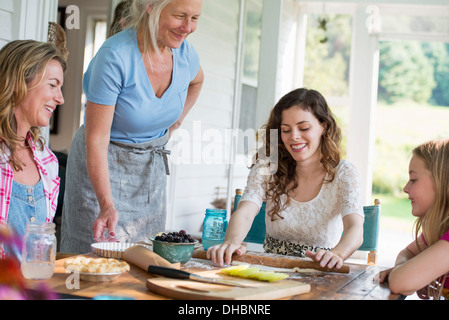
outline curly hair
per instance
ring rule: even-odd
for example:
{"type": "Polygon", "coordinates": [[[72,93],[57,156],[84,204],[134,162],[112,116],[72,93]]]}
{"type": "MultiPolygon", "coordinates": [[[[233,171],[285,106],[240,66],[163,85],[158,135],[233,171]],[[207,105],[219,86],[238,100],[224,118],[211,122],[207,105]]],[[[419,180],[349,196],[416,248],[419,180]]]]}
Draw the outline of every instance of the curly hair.
{"type": "MultiPolygon", "coordinates": [[[[341,139],[341,131],[336,122],[334,116],[329,108],[325,99],[318,91],[303,88],[299,88],[290,92],[281,98],[272,110],[267,123],[264,127],[266,138],[265,151],[267,155],[272,153],[270,141],[270,130],[277,130],[280,132],[283,111],[293,107],[298,107],[305,111],[311,112],[323,126],[324,130],[320,143],[321,153],[321,163],[330,178],[325,183],[332,182],[335,177],[335,167],[339,164],[341,156],[341,151],[340,147],[341,139]]],[[[281,135],[279,133],[277,142],[278,148],[278,162],[277,171],[273,174],[271,179],[267,182],[267,195],[271,198],[273,205],[271,209],[268,213],[272,221],[278,218],[284,218],[278,213],[283,210],[290,200],[288,193],[297,187],[298,183],[295,178],[296,166],[296,162],[290,154],[281,139],[281,135]],[[280,199],[282,195],[287,195],[287,201],[282,207],[280,199]]]]}
{"type": "MultiPolygon", "coordinates": [[[[16,157],[15,151],[18,145],[23,141],[23,137],[17,136],[17,124],[14,112],[15,108],[20,105],[25,98],[29,89],[29,87],[38,76],[44,73],[49,62],[54,59],[60,63],[65,73],[66,62],[63,56],[53,43],[46,42],[42,42],[31,40],[17,40],[7,43],[0,51],[0,130],[1,150],[4,154],[8,149],[10,165],[17,171],[22,170],[22,164],[16,157]]],[[[29,132],[33,140],[41,150],[46,142],[41,135],[41,131],[39,127],[32,127],[29,132]]]]}

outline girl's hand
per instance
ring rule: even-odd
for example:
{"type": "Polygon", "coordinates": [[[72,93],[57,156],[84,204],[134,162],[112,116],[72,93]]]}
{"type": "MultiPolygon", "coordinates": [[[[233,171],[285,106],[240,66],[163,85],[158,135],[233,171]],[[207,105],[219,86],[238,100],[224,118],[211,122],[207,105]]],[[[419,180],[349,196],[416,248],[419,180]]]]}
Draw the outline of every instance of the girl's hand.
{"type": "Polygon", "coordinates": [[[331,251],[323,250],[324,249],[320,249],[315,253],[316,252],[307,251],[306,254],[307,256],[316,262],[319,262],[321,267],[326,267],[330,269],[335,268],[339,269],[342,267],[343,263],[343,258],[336,254],[331,251]]]}
{"type": "Polygon", "coordinates": [[[429,295],[428,286],[425,286],[425,287],[421,289],[416,292],[417,296],[421,299],[426,300],[432,299],[431,298],[429,295]]]}
{"type": "Polygon", "coordinates": [[[388,277],[390,273],[393,269],[394,268],[389,268],[391,269],[384,270],[377,274],[377,276],[372,280],[377,281],[379,281],[379,283],[387,283],[388,281],[388,277]]]}
{"type": "Polygon", "coordinates": [[[246,253],[246,247],[240,244],[233,244],[229,242],[225,242],[225,243],[211,247],[207,251],[207,258],[212,260],[213,264],[217,264],[221,267],[225,265],[230,265],[232,261],[232,255],[235,253],[240,256],[246,253]]]}

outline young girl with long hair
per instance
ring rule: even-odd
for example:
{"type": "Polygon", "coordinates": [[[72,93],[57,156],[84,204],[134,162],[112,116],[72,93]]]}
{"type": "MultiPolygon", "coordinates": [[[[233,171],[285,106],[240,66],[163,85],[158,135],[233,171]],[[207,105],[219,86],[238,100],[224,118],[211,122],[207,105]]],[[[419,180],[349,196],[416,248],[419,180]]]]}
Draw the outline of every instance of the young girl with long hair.
{"type": "Polygon", "coordinates": [[[380,282],[388,282],[391,290],[395,293],[409,295],[417,291],[420,298],[448,298],[449,280],[447,276],[449,268],[449,139],[440,139],[424,143],[414,149],[409,167],[409,180],[404,188],[404,192],[408,194],[412,207],[412,215],[418,218],[415,223],[415,240],[399,253],[394,267],[380,273],[380,282]]]}

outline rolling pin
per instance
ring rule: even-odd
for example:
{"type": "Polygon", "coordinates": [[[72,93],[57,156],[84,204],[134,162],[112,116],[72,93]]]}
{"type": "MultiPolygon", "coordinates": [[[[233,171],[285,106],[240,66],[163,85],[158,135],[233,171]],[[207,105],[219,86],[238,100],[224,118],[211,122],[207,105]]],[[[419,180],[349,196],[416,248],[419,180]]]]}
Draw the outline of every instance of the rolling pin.
{"type": "Polygon", "coordinates": [[[140,245],[135,245],[123,251],[123,259],[128,262],[133,264],[142,269],[148,271],[149,266],[160,266],[172,268],[176,269],[180,269],[180,263],[171,263],[157,254],[150,250],[140,245]]]}
{"type": "MultiPolygon", "coordinates": [[[[266,253],[259,252],[255,253],[248,252],[241,256],[234,254],[233,256],[233,260],[255,265],[260,265],[272,267],[283,268],[289,269],[297,267],[303,269],[313,269],[326,272],[345,273],[350,273],[350,267],[344,263],[340,269],[334,268],[330,269],[326,267],[321,267],[318,262],[313,261],[309,259],[302,258],[293,256],[288,256],[266,253]]],[[[206,252],[204,249],[200,248],[193,251],[193,258],[203,259],[207,259],[206,252]]]]}

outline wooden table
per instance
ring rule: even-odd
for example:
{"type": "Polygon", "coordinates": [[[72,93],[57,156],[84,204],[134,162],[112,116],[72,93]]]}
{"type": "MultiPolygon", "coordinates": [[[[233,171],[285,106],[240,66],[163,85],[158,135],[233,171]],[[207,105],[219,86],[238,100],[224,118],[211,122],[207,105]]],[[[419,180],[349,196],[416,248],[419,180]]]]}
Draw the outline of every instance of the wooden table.
{"type": "Polygon", "coordinates": [[[380,270],[385,269],[374,266],[350,264],[350,273],[346,274],[336,273],[324,273],[303,277],[299,281],[311,284],[311,292],[293,297],[291,299],[300,300],[400,300],[406,298],[400,295],[392,294],[387,285],[381,285],[373,280],[380,270]]]}
{"type": "MultiPolygon", "coordinates": [[[[350,273],[344,273],[294,274],[290,279],[310,284],[311,292],[287,298],[289,300],[399,300],[404,298],[403,296],[392,294],[387,286],[373,282],[374,277],[382,268],[374,266],[350,264],[350,273]]],[[[91,282],[75,279],[74,274],[65,273],[64,265],[65,258],[57,260],[53,277],[45,282],[55,291],[63,295],[73,295],[81,297],[93,298],[101,295],[125,297],[140,300],[166,300],[167,298],[152,292],[145,287],[146,279],[154,277],[147,272],[132,265],[130,271],[121,275],[118,279],[111,282],[91,282]]],[[[209,269],[213,267],[208,260],[193,259],[182,268],[190,272],[197,272],[202,270],[202,264],[209,269]]],[[[28,284],[32,286],[37,285],[40,281],[29,280],[28,284]]]]}

